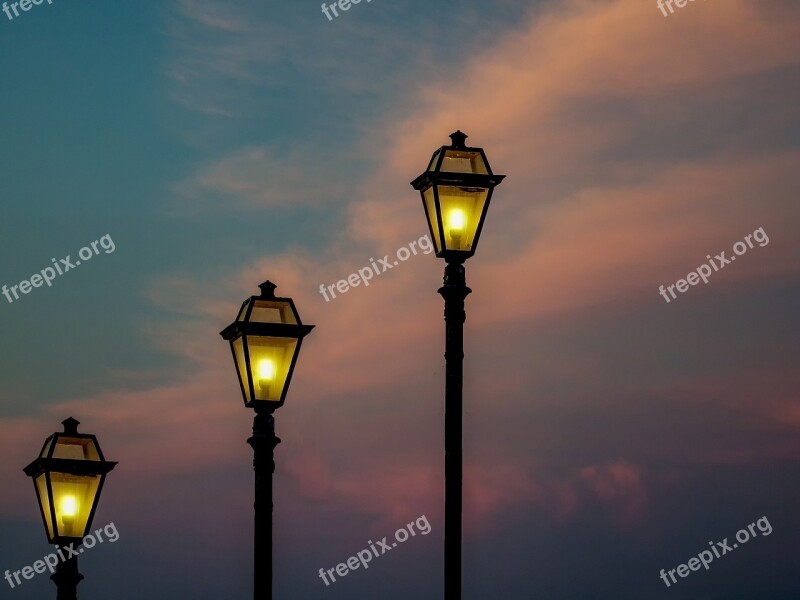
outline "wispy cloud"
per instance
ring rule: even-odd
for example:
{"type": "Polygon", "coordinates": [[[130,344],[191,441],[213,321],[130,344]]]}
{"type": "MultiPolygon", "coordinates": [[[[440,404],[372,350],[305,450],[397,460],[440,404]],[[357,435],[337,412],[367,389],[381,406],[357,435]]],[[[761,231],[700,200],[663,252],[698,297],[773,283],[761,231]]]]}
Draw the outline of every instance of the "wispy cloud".
{"type": "Polygon", "coordinates": [[[327,152],[325,148],[308,144],[298,144],[284,151],[268,147],[250,147],[233,153],[199,169],[175,187],[184,199],[183,208],[194,206],[195,212],[210,208],[208,203],[224,202],[227,211],[232,204],[244,209],[302,206],[306,209],[325,206],[333,202],[340,202],[350,194],[352,183],[344,170],[348,154],[344,152],[336,153],[327,152]]]}
{"type": "Polygon", "coordinates": [[[186,108],[207,115],[229,117],[241,116],[243,92],[253,86],[265,88],[278,80],[270,71],[292,41],[283,31],[269,22],[266,9],[259,10],[254,2],[249,2],[224,5],[206,0],[180,0],[175,7],[175,11],[167,21],[168,41],[170,45],[169,58],[164,68],[171,83],[172,98],[186,108]]]}

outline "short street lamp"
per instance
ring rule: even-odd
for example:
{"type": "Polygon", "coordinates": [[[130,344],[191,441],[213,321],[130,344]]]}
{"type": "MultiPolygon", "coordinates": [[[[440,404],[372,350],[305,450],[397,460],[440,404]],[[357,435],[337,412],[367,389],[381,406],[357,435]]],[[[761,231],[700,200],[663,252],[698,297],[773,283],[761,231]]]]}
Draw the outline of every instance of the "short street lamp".
{"type": "Polygon", "coordinates": [[[313,329],[314,325],[303,325],[292,298],[275,298],[275,285],[268,281],[260,285],[261,294],[250,298],[243,303],[236,320],[223,330],[220,335],[229,341],[245,405],[255,410],[253,436],[247,440],[254,450],[255,497],[254,600],[272,600],[272,476],[275,470],[274,449],[281,441],[275,434],[273,412],[284,403],[303,338],[313,329]]]}
{"type": "Polygon", "coordinates": [[[464,261],[475,253],[494,188],[506,177],[493,174],[482,148],[465,147],[466,134],[458,131],[450,135],[452,143],[435,151],[427,169],[410,184],[420,193],[437,256],[446,260],[443,286],[438,291],[444,298],[446,331],[445,350],[446,370],[445,393],[445,600],[456,600],[461,598],[462,478],[462,397],[463,375],[463,326],[466,316],[464,305],[465,298],[472,291],[466,286],[464,261]]]}
{"type": "MultiPolygon", "coordinates": [[[[67,546],[67,556],[59,562],[51,578],[57,585],[57,600],[77,600],[77,586],[83,578],[78,569],[77,557],[69,549],[81,543],[91,527],[107,473],[118,463],[106,461],[94,435],[77,433],[79,422],[71,417],[62,422],[65,431],[54,433],[46,439],[39,457],[24,469],[25,474],[33,478],[36,493],[49,542],[59,546],[67,546]]],[[[64,555],[59,547],[59,555],[64,555]]]]}

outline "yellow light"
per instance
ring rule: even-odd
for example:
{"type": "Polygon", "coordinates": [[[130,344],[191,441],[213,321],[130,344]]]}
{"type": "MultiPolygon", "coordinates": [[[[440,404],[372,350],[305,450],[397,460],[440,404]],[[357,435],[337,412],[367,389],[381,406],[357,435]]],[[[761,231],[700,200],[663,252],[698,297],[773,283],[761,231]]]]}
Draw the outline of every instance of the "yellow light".
{"type": "Polygon", "coordinates": [[[62,498],[61,507],[61,512],[63,516],[68,517],[73,517],[77,516],[78,510],[78,503],[76,497],[69,495],[67,495],[62,498]]]}
{"type": "Polygon", "coordinates": [[[449,234],[454,242],[459,243],[461,238],[464,233],[466,224],[466,217],[464,211],[460,209],[454,209],[450,211],[448,218],[449,234]]]}
{"type": "Polygon", "coordinates": [[[259,361],[257,370],[259,385],[263,396],[269,396],[271,382],[272,383],[275,379],[277,369],[274,362],[270,359],[263,359],[259,361]]]}
{"type": "Polygon", "coordinates": [[[62,523],[64,527],[69,527],[74,524],[74,523],[79,511],[79,505],[77,499],[71,495],[64,495],[61,500],[61,509],[60,511],[62,519],[62,523]]]}
{"type": "Polygon", "coordinates": [[[275,375],[276,371],[275,365],[273,361],[269,359],[264,359],[259,362],[258,369],[258,376],[260,381],[265,380],[270,381],[274,380],[275,375]]]}

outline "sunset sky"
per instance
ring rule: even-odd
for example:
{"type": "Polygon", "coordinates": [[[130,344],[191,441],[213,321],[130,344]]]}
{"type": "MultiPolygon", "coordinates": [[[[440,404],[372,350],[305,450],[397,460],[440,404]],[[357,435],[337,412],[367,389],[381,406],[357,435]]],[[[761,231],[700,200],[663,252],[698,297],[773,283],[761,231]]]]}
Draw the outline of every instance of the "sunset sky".
{"type": "MultiPolygon", "coordinates": [[[[327,303],[318,291],[427,234],[419,196],[408,184],[459,128],[506,179],[495,192],[477,253],[467,263],[464,406],[464,598],[524,600],[795,600],[800,596],[797,551],[800,535],[800,6],[795,0],[694,0],[665,17],[654,0],[363,1],[329,22],[316,1],[51,0],[9,19],[0,11],[0,160],[3,170],[0,216],[0,285],[11,287],[107,234],[116,246],[10,303],[0,295],[0,574],[24,568],[50,552],[30,480],[22,471],[65,417],[74,416],[118,465],[108,478],[94,525],[116,524],[120,538],[81,555],[81,600],[206,600],[252,598],[252,415],[244,406],[223,330],[261,281],[271,279],[315,329],[305,340],[285,406],[277,412],[274,537],[276,599],[436,599],[442,597],[444,328],[440,287],[444,261],[422,253],[327,303]],[[326,588],[318,575],[424,514],[432,528],[326,588]],[[658,576],[764,516],[773,528],[669,587],[658,576]],[[761,227],[767,238],[668,303],[659,293],[761,227]]],[[[12,589],[0,578],[0,599],[29,600],[56,596],[45,574],[12,589]]]]}

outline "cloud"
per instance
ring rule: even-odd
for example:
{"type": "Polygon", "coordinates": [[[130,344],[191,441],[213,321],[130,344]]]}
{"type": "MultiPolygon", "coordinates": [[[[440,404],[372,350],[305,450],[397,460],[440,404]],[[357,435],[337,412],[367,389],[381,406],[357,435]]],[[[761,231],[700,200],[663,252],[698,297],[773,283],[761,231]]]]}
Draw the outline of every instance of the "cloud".
{"type": "Polygon", "coordinates": [[[598,499],[604,503],[610,504],[615,511],[617,520],[623,525],[631,525],[640,519],[647,500],[647,493],[642,478],[640,470],[623,462],[608,465],[584,467],[580,472],[580,478],[587,487],[598,499]]]}
{"type": "MultiPolygon", "coordinates": [[[[625,309],[671,311],[657,293],[658,284],[673,282],[762,225],[770,236],[771,245],[753,251],[680,300],[699,304],[797,275],[798,226],[796,173],[800,157],[791,143],[780,144],[779,132],[800,122],[799,110],[786,107],[766,118],[760,108],[797,78],[797,20],[794,6],[766,9],[753,2],[693,5],[691,18],[664,20],[653,6],[630,0],[598,3],[576,1],[534,12],[529,20],[463,65],[450,79],[424,84],[405,106],[405,116],[381,123],[364,139],[364,147],[382,148],[381,160],[355,189],[343,233],[323,255],[292,249],[281,256],[262,257],[219,286],[214,305],[273,273],[317,328],[300,359],[312,365],[296,383],[299,395],[313,405],[323,406],[332,399],[377,394],[385,407],[402,400],[412,372],[419,389],[434,388],[442,373],[434,358],[441,329],[441,305],[434,293],[442,266],[430,256],[417,258],[326,304],[318,296],[317,285],[341,280],[376,256],[389,255],[426,230],[419,200],[408,184],[451,130],[463,128],[472,135],[469,141],[485,147],[495,171],[510,174],[495,194],[478,256],[468,263],[468,278],[475,292],[469,300],[469,334],[476,346],[503,343],[492,337],[493,327],[518,321],[532,332],[554,317],[567,321],[571,315],[608,317],[625,309]]],[[[633,524],[640,517],[647,498],[640,468],[625,457],[598,465],[572,464],[574,474],[539,483],[519,472],[483,473],[470,493],[476,514],[490,518],[509,506],[544,498],[561,498],[565,507],[577,507],[586,493],[611,506],[619,525],[633,524]]],[[[236,197],[250,206],[286,206],[292,199],[271,182],[282,171],[286,182],[301,177],[292,167],[302,150],[283,161],[267,147],[245,149],[196,174],[196,185],[236,197]]],[[[407,512],[404,496],[390,500],[395,480],[424,495],[430,493],[431,471],[399,459],[396,472],[371,482],[380,500],[368,508],[399,517],[407,512]]],[[[318,478],[298,485],[311,498],[350,502],[368,487],[334,481],[344,475],[313,458],[307,467],[318,478]]],[[[475,385],[498,397],[496,408],[512,410],[532,394],[533,380],[508,372],[502,381],[478,380],[475,385]]],[[[776,402],[776,412],[793,420],[785,403],[776,402]]],[[[588,376],[578,368],[562,368],[573,377],[588,376]]],[[[629,411],[629,400],[613,405],[614,411],[629,411]]]]}
{"type": "MultiPolygon", "coordinates": [[[[294,297],[304,320],[318,326],[304,345],[291,393],[296,413],[315,411],[330,421],[340,414],[350,441],[381,466],[348,462],[343,442],[319,425],[305,433],[331,445],[332,463],[310,450],[283,463],[300,496],[310,501],[357,507],[394,524],[439,501],[438,439],[417,426],[441,413],[441,299],[435,294],[443,266],[431,256],[419,256],[326,304],[317,287],[344,278],[375,257],[389,255],[426,232],[420,202],[408,184],[451,130],[465,128],[474,143],[485,147],[495,171],[510,175],[497,191],[478,254],[467,266],[474,294],[468,301],[468,343],[490,349],[503,345],[494,328],[519,321],[532,336],[549,320],[581,315],[590,329],[592,319],[631,308],[669,311],[657,294],[657,285],[683,276],[705,259],[763,225],[772,244],[753,251],[683,303],[733,294],[756,282],[777,282],[797,274],[797,153],[791,145],[763,148],[761,126],[775,132],[798,123],[797,108],[765,120],[758,109],[770,97],[769,86],[744,84],[764,77],[780,88],[785,73],[796,79],[798,9],[764,10],[752,2],[698,3],[689,16],[664,20],[653,6],[633,0],[602,2],[573,2],[539,11],[493,46],[469,59],[450,80],[424,84],[405,106],[405,116],[376,122],[363,147],[386,149],[373,170],[353,186],[343,234],[320,254],[298,245],[277,256],[255,257],[245,269],[196,281],[168,276],[154,283],[147,296],[175,312],[177,333],[158,340],[197,366],[172,385],[135,392],[118,391],[55,408],[78,411],[105,430],[133,474],[164,473],[228,466],[241,460],[241,417],[229,405],[239,398],[227,348],[216,334],[260,281],[269,278],[279,284],[278,292],[294,297]],[[369,418],[377,412],[393,443],[369,445],[378,436],[369,418]],[[708,99],[736,87],[735,106],[715,108],[708,99]],[[742,119],[734,135],[720,135],[730,123],[717,117],[727,111],[742,119]],[[142,425],[147,434],[137,438],[134,425],[142,425]],[[711,120],[700,136],[696,123],[711,120]],[[197,438],[217,440],[214,444],[197,444],[197,438]],[[720,134],[717,144],[701,138],[720,134]]],[[[512,509],[534,505],[562,520],[597,502],[607,506],[621,527],[640,520],[649,498],[644,467],[627,455],[614,460],[566,460],[555,476],[543,474],[528,456],[511,450],[488,465],[469,468],[464,490],[476,528],[512,509]]],[[[250,146],[208,165],[184,182],[189,193],[231,197],[246,207],[274,208],[319,201],[329,187],[305,187],[299,196],[291,193],[310,178],[322,181],[334,176],[342,162],[324,163],[300,143],[284,154],[269,146],[250,146]]],[[[489,390],[497,412],[520,410],[512,428],[526,428],[521,404],[534,404],[541,391],[526,369],[494,382],[491,373],[474,373],[474,389],[489,390]]],[[[204,4],[183,3],[203,27],[229,32],[246,25],[204,4]]],[[[266,48],[248,47],[246,40],[215,68],[222,75],[247,80],[245,53],[269,55],[266,48]]],[[[788,391],[767,403],[783,424],[798,427],[788,391]]],[[[592,362],[558,367],[574,378],[587,377],[601,357],[592,362]]],[[[631,410],[631,399],[609,407],[618,413],[631,410]]],[[[287,419],[288,432],[300,435],[301,428],[287,419]]],[[[516,339],[521,353],[530,347],[516,339]]]]}
{"type": "Polygon", "coordinates": [[[276,82],[270,75],[269,67],[275,64],[290,39],[281,28],[273,26],[262,18],[257,3],[251,2],[223,5],[206,0],[180,0],[167,22],[171,53],[163,68],[169,80],[171,98],[185,108],[205,115],[228,118],[240,117],[242,113],[241,94],[236,94],[250,86],[264,87],[276,82]]]}
{"type": "Polygon", "coordinates": [[[386,168],[373,176],[362,201],[352,208],[354,235],[377,244],[380,237],[395,239],[420,230],[422,215],[404,183],[392,184],[387,195],[385,181],[412,177],[423,168],[429,152],[446,140],[445,134],[460,126],[473,136],[469,141],[485,147],[496,172],[511,174],[497,190],[481,243],[477,287],[502,290],[506,281],[515,280],[514,288],[491,298],[492,310],[483,305],[472,318],[515,318],[602,304],[622,298],[638,299],[663,277],[679,278],[702,261],[707,253],[724,249],[762,225],[787,243],[770,249],[769,258],[752,253],[747,266],[738,264],[719,277],[742,281],[760,274],[776,276],[797,271],[792,249],[797,241],[796,181],[792,176],[800,157],[790,144],[764,152],[759,142],[766,128],[775,134],[800,119],[795,109],[770,122],[761,118],[761,107],[776,91],[762,85],[743,86],[748,78],[775,74],[800,62],[794,40],[800,32],[797,21],[780,12],[763,11],[756,2],[730,2],[723,6],[693,5],[691,19],[666,23],[653,6],[630,0],[602,3],[571,2],[541,14],[470,63],[450,81],[426,86],[421,104],[388,133],[394,149],[386,168]],[[727,88],[735,85],[736,96],[730,104],[715,105],[727,88]],[[700,138],[697,131],[718,136],[717,145],[700,138]],[[734,124],[718,116],[733,112],[740,118],[734,124]]]}
{"type": "MultiPolygon", "coordinates": [[[[608,511],[618,527],[627,528],[639,522],[645,514],[648,496],[643,469],[622,461],[608,464],[586,466],[573,471],[556,474],[536,473],[517,464],[494,464],[490,466],[466,465],[464,471],[464,524],[469,531],[484,532],[498,520],[522,511],[528,514],[534,511],[558,521],[568,520],[592,507],[599,506],[608,511]]],[[[290,457],[285,470],[296,488],[298,496],[319,505],[345,506],[375,517],[374,534],[419,515],[421,510],[437,520],[443,518],[442,465],[408,464],[393,464],[392,468],[363,469],[333,473],[323,456],[315,453],[305,453],[290,457]]]]}
{"type": "Polygon", "coordinates": [[[308,144],[298,144],[287,150],[280,150],[264,146],[244,148],[202,167],[177,186],[177,190],[185,197],[184,205],[193,204],[195,212],[205,209],[204,205],[196,206],[203,197],[210,202],[224,203],[225,210],[231,211],[231,201],[238,202],[240,209],[273,209],[277,207],[291,208],[301,206],[306,210],[313,209],[348,196],[350,182],[340,174],[347,157],[343,154],[332,154],[321,147],[308,144]],[[313,172],[308,166],[314,165],[313,172]]]}

